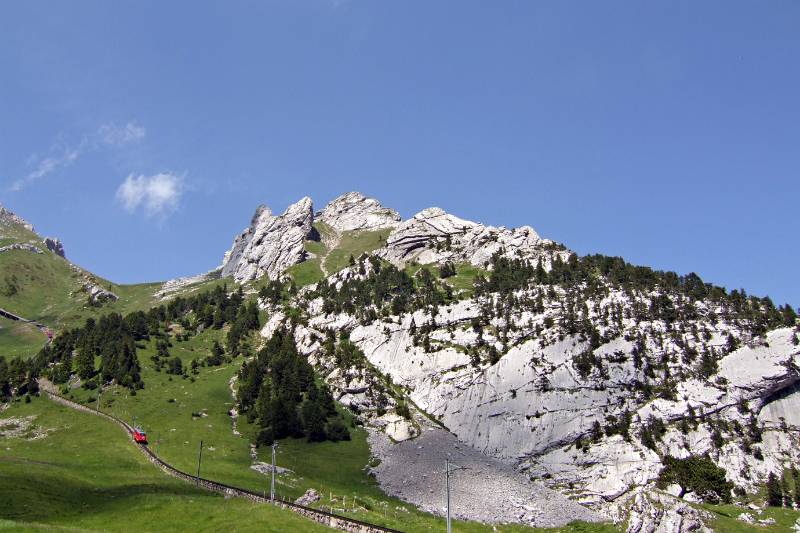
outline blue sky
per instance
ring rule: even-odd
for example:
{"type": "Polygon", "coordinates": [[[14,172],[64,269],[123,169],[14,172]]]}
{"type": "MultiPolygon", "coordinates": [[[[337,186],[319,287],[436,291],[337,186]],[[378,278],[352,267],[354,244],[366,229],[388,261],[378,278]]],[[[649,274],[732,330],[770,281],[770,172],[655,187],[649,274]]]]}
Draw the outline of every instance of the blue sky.
{"type": "Polygon", "coordinates": [[[260,202],[278,211],[307,194],[320,206],[342,192],[358,189],[409,216],[433,204],[460,216],[496,225],[527,225],[581,253],[601,252],[663,269],[695,271],[709,281],[799,305],[797,219],[800,178],[800,2],[376,2],[317,0],[301,2],[4,2],[0,7],[0,202],[33,222],[41,233],[63,238],[70,259],[114,281],[132,282],[163,279],[212,269],[260,202]]]}

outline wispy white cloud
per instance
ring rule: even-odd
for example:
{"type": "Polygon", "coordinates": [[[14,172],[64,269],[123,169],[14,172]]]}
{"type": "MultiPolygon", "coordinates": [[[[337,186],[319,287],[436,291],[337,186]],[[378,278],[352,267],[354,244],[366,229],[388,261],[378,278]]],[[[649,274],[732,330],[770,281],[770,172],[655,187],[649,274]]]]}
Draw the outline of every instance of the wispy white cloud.
{"type": "Polygon", "coordinates": [[[141,141],[146,135],[146,129],[132,121],[122,126],[111,123],[101,125],[92,135],[85,135],[75,144],[66,145],[60,141],[52,145],[47,156],[42,158],[31,156],[28,161],[28,165],[34,167],[29,173],[13,182],[11,186],[11,191],[19,191],[28,185],[74,163],[78,159],[87,152],[97,150],[105,146],[120,147],[141,141]]]}
{"type": "Polygon", "coordinates": [[[61,168],[68,166],[78,159],[84,149],[82,143],[74,147],[63,147],[59,149],[51,149],[51,155],[48,156],[35,162],[35,168],[25,176],[13,182],[11,188],[12,191],[19,191],[27,185],[61,168]]]}
{"type": "Polygon", "coordinates": [[[130,212],[134,212],[141,207],[146,216],[166,216],[176,209],[185,189],[183,176],[167,172],[148,176],[141,175],[137,176],[129,175],[117,189],[116,196],[126,210],[130,212]]]}
{"type": "Polygon", "coordinates": [[[100,142],[109,145],[116,146],[120,146],[140,141],[146,136],[146,129],[133,122],[129,122],[123,126],[118,126],[112,123],[101,126],[97,133],[100,142]]]}

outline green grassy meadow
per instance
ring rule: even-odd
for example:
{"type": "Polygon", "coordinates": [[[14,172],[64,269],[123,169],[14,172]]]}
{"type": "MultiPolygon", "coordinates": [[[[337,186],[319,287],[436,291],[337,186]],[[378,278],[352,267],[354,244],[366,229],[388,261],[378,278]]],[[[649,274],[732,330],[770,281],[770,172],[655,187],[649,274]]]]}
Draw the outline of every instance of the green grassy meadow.
{"type": "Polygon", "coordinates": [[[288,511],[238,498],[227,499],[168,476],[151,464],[116,424],[92,415],[78,412],[40,397],[27,404],[19,401],[0,414],[0,418],[35,416],[34,426],[48,432],[47,437],[32,439],[24,437],[0,437],[0,530],[27,531],[55,530],[88,531],[215,531],[222,529],[233,531],[324,531],[328,529],[288,511]]]}
{"type": "Polygon", "coordinates": [[[711,512],[716,517],[710,525],[716,531],[734,533],[749,533],[755,531],[767,533],[776,533],[792,531],[792,527],[800,516],[800,512],[791,509],[768,507],[760,515],[756,515],[754,512],[736,505],[703,505],[705,509],[711,512]],[[758,519],[773,518],[776,524],[767,526],[757,525],[750,525],[737,519],[743,512],[748,512],[758,519]]]}
{"type": "Polygon", "coordinates": [[[357,259],[361,254],[375,250],[383,246],[391,230],[368,231],[346,231],[341,234],[340,241],[337,247],[329,252],[325,259],[325,267],[328,273],[334,273],[348,266],[350,257],[352,256],[357,259]]]}
{"type": "Polygon", "coordinates": [[[0,317],[0,355],[10,358],[19,356],[25,358],[29,357],[37,352],[45,345],[47,339],[45,335],[32,324],[8,319],[0,317]]]}

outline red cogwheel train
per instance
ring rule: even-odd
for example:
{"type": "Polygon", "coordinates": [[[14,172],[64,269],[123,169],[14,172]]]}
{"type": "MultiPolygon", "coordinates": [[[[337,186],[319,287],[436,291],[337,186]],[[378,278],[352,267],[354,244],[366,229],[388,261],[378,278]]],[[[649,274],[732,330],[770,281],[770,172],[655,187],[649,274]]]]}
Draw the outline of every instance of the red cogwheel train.
{"type": "Polygon", "coordinates": [[[148,444],[146,432],[139,426],[135,426],[133,429],[132,434],[135,442],[141,444],[148,444]]]}

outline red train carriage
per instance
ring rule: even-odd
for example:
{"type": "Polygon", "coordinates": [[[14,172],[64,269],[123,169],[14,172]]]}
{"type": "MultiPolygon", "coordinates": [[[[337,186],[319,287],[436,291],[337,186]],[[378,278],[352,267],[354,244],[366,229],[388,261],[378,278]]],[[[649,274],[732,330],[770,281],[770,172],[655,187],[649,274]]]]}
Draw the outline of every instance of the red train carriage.
{"type": "Polygon", "coordinates": [[[135,441],[140,444],[147,444],[147,438],[146,433],[141,427],[137,426],[133,430],[132,434],[135,441]]]}

